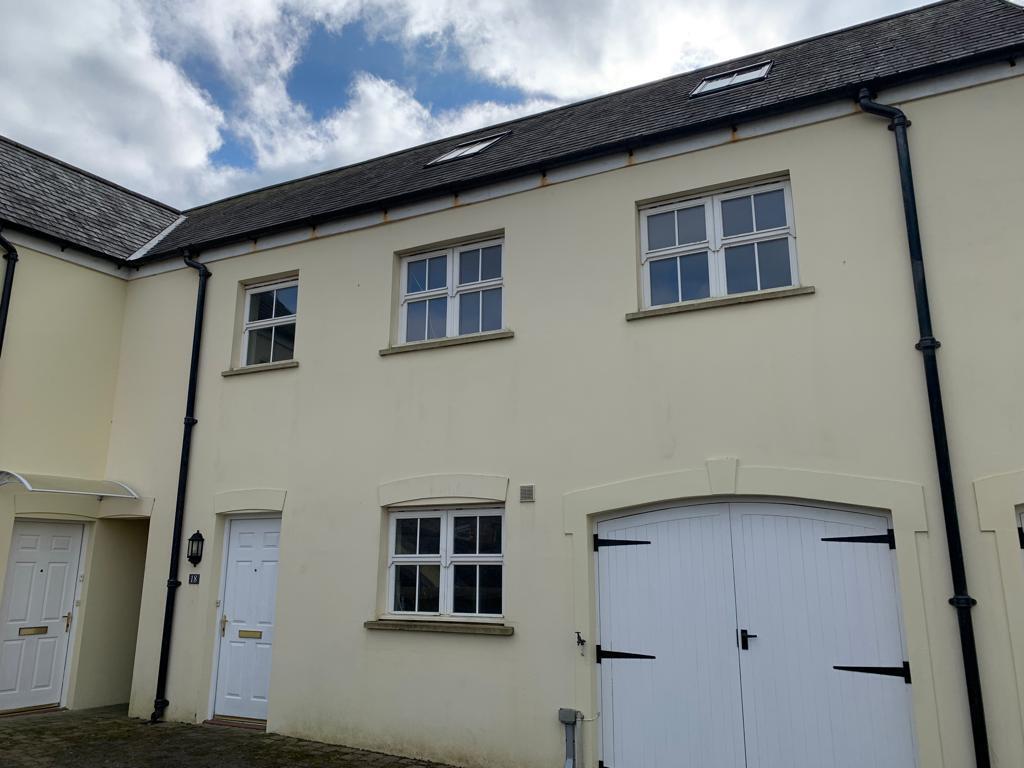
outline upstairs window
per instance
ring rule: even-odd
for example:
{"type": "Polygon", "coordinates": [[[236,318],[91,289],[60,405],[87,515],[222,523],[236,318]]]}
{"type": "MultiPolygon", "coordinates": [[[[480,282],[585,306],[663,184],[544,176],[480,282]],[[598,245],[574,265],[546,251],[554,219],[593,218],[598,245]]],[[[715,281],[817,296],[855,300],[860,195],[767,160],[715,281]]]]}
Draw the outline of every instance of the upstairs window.
{"type": "Polygon", "coordinates": [[[692,97],[737,86],[758,80],[765,79],[771,67],[771,61],[765,61],[753,65],[722,73],[704,78],[691,93],[692,97]]]}
{"type": "Polygon", "coordinates": [[[298,284],[296,280],[264,285],[247,289],[245,301],[241,361],[244,366],[286,361],[293,359],[297,311],[297,294],[298,284]]]}
{"type": "Polygon", "coordinates": [[[403,258],[401,263],[400,314],[399,343],[408,343],[501,330],[503,325],[503,243],[500,239],[465,245],[403,258]]]}
{"type": "Polygon", "coordinates": [[[505,136],[507,134],[500,134],[459,144],[459,145],[429,162],[427,165],[435,165],[479,153],[492,145],[505,136]]]}
{"type": "Polygon", "coordinates": [[[501,510],[459,509],[391,513],[389,536],[389,592],[388,609],[390,613],[463,616],[500,616],[503,612],[503,518],[501,510]]]}
{"type": "Polygon", "coordinates": [[[650,308],[689,301],[798,285],[795,238],[789,182],[778,182],[652,207],[641,211],[641,234],[644,306],[650,308]]]}

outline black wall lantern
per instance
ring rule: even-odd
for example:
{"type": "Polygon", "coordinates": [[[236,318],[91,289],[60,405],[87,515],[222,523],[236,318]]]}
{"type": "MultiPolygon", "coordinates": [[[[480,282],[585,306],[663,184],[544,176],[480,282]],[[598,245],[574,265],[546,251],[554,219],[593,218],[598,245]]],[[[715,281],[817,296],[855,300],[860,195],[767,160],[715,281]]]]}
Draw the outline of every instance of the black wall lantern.
{"type": "Polygon", "coordinates": [[[187,558],[194,567],[198,565],[202,559],[204,544],[204,537],[198,530],[188,539],[187,558]]]}

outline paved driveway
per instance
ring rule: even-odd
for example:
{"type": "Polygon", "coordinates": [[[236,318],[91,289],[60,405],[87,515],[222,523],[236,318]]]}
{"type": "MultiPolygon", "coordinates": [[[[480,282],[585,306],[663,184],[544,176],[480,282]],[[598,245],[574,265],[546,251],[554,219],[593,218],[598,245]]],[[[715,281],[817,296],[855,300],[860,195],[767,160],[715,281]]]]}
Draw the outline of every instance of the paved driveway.
{"type": "Polygon", "coordinates": [[[296,767],[339,768],[447,768],[438,764],[234,728],[167,723],[151,726],[144,721],[127,718],[125,707],[0,718],[0,765],[4,768],[204,768],[288,768],[296,767]]]}

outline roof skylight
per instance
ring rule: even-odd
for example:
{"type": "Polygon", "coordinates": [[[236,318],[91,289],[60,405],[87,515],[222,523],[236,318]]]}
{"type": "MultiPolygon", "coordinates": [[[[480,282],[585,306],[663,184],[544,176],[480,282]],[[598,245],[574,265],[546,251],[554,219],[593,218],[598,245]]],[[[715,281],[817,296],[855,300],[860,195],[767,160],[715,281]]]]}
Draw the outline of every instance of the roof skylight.
{"type": "Polygon", "coordinates": [[[454,149],[448,151],[426,164],[433,165],[480,153],[506,135],[507,132],[457,145],[454,149]]]}
{"type": "Polygon", "coordinates": [[[765,79],[771,67],[771,61],[765,61],[753,65],[704,78],[701,82],[691,93],[691,97],[740,85],[757,80],[765,79]]]}

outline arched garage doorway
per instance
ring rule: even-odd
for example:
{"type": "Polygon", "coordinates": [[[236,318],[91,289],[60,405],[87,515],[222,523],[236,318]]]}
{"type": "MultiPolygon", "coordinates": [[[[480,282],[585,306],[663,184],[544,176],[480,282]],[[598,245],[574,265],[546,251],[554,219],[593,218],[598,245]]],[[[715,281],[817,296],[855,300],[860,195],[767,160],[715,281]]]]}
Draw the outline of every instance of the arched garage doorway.
{"type": "Polygon", "coordinates": [[[684,763],[732,768],[809,768],[868,765],[907,768],[916,765],[911,699],[890,520],[883,512],[854,512],[795,503],[725,502],[673,507],[601,521],[597,526],[597,575],[601,673],[601,759],[606,767],[656,768],[684,763]]]}

